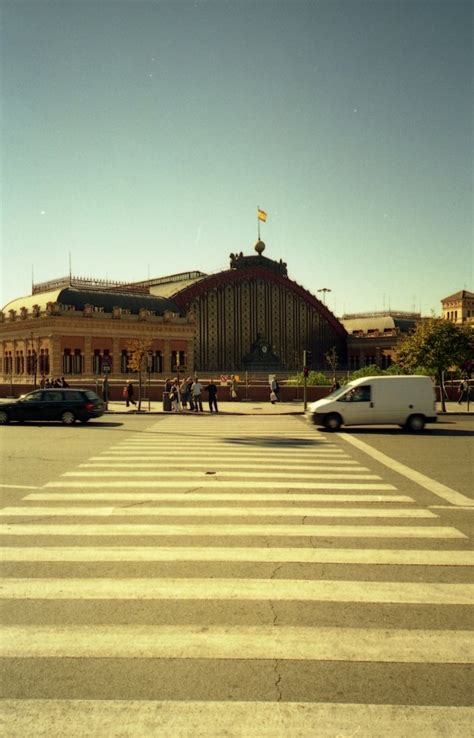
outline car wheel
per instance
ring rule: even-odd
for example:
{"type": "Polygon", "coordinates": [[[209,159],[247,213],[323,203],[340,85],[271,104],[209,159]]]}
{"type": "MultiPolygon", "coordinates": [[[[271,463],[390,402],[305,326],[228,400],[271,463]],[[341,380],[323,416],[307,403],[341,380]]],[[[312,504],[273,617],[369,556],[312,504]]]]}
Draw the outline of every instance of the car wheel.
{"type": "Polygon", "coordinates": [[[68,425],[73,424],[75,421],[75,416],[73,412],[69,411],[64,411],[61,416],[61,420],[63,424],[68,425]]]}
{"type": "Polygon", "coordinates": [[[408,418],[406,425],[406,429],[412,432],[418,432],[423,430],[425,426],[425,418],[421,415],[413,415],[408,418]]]}
{"type": "Polygon", "coordinates": [[[8,423],[9,421],[9,417],[7,412],[2,410],[0,410],[0,425],[3,425],[8,423]]]}
{"type": "Polygon", "coordinates": [[[337,431],[341,428],[342,420],[340,416],[336,414],[330,414],[324,418],[324,426],[326,430],[331,431],[337,431]]]}

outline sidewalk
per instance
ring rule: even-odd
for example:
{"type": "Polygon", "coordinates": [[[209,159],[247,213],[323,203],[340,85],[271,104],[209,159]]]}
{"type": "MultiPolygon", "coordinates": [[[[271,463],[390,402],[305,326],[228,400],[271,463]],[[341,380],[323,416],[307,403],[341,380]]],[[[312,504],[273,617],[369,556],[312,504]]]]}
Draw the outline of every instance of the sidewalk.
{"type": "MultiPolygon", "coordinates": [[[[219,413],[223,415],[299,415],[303,414],[303,401],[281,402],[273,405],[269,402],[245,400],[236,402],[218,401],[219,413]]],[[[470,412],[468,413],[466,403],[459,405],[455,402],[446,402],[446,415],[474,415],[474,403],[470,403],[470,412]]],[[[108,402],[108,413],[115,414],[137,414],[137,409],[134,405],[127,408],[123,400],[108,402]]],[[[157,414],[172,415],[173,413],[163,411],[162,402],[142,400],[141,414],[157,414]]],[[[203,402],[203,414],[210,414],[207,402],[203,402]]],[[[179,413],[185,415],[196,415],[187,409],[179,413]]],[[[441,404],[437,402],[437,410],[438,414],[444,415],[441,410],[441,404]]]]}

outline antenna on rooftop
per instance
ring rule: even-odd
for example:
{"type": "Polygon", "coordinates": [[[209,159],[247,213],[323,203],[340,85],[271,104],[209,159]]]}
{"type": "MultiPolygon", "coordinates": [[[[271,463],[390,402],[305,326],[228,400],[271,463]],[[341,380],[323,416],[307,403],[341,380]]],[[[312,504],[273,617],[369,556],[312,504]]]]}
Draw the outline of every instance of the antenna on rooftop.
{"type": "Polygon", "coordinates": [[[72,282],[72,267],[71,256],[71,252],[69,252],[69,286],[71,286],[72,282]]]}

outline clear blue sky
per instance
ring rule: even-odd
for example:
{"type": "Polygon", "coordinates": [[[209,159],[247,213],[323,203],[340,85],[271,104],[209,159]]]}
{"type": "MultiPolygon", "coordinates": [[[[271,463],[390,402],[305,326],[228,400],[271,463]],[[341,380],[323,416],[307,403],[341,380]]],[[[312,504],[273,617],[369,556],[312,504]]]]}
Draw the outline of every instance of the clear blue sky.
{"type": "Polygon", "coordinates": [[[256,206],[269,214],[260,234],[267,245],[266,256],[287,261],[289,276],[313,292],[328,287],[327,305],[337,313],[388,308],[440,313],[440,299],[462,288],[472,289],[473,194],[472,83],[472,2],[460,0],[152,0],[59,0],[2,0],[2,101],[1,160],[2,168],[2,303],[31,291],[31,272],[37,282],[68,274],[70,252],[73,274],[131,281],[196,269],[212,273],[228,268],[230,252],[252,253],[257,234],[256,206]]]}

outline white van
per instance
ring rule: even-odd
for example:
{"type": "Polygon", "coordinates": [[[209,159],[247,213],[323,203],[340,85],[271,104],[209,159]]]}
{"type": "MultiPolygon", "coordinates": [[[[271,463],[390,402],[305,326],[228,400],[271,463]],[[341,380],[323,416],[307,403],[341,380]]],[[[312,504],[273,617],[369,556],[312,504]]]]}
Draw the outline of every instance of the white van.
{"type": "Polygon", "coordinates": [[[327,430],[336,431],[343,425],[396,424],[410,431],[421,431],[427,422],[436,422],[436,399],[433,381],[428,376],[414,375],[400,375],[396,376],[379,376],[360,378],[350,382],[326,397],[309,405],[305,416],[316,424],[324,426],[327,430]]]}

